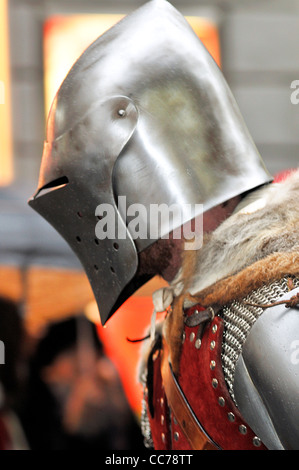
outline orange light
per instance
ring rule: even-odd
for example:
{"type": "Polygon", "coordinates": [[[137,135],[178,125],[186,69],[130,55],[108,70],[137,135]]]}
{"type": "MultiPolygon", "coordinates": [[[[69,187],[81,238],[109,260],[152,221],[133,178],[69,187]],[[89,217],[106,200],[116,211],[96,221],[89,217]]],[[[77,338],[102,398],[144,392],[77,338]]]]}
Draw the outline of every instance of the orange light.
{"type": "Polygon", "coordinates": [[[58,89],[71,67],[88,46],[107,30],[123,18],[124,15],[118,14],[103,14],[101,15],[87,15],[55,16],[50,18],[45,22],[44,29],[44,59],[45,81],[45,104],[46,114],[48,115],[51,105],[58,89]]]}
{"type": "MultiPolygon", "coordinates": [[[[55,16],[50,18],[45,22],[44,29],[44,59],[45,81],[45,105],[46,115],[48,115],[51,105],[58,89],[71,67],[88,46],[93,42],[101,35],[124,17],[122,14],[105,14],[97,15],[92,15],[55,16]]],[[[216,24],[211,19],[189,16],[186,19],[205,45],[220,67],[220,47],[218,29],[216,24]]]]}
{"type": "Polygon", "coordinates": [[[211,20],[207,18],[196,17],[192,16],[187,16],[186,19],[197,35],[201,40],[214,59],[220,68],[221,66],[221,57],[220,44],[219,33],[217,25],[211,20]]]}
{"type": "MultiPolygon", "coordinates": [[[[109,321],[105,327],[101,326],[99,322],[97,324],[98,333],[107,354],[115,365],[117,369],[130,406],[137,416],[141,415],[142,387],[138,379],[138,370],[141,357],[141,350],[143,346],[143,341],[133,342],[128,340],[138,340],[143,338],[148,330],[150,324],[153,307],[151,296],[144,296],[134,295],[126,301],[109,321]]],[[[164,317],[165,313],[159,313],[157,317],[158,321],[164,317]]],[[[96,309],[95,303],[93,308],[96,309]]]]}
{"type": "Polygon", "coordinates": [[[11,115],[10,84],[9,58],[8,29],[8,21],[7,0],[2,0],[0,3],[0,42],[1,46],[0,53],[0,185],[7,185],[11,183],[13,176],[12,149],[11,115]]]}

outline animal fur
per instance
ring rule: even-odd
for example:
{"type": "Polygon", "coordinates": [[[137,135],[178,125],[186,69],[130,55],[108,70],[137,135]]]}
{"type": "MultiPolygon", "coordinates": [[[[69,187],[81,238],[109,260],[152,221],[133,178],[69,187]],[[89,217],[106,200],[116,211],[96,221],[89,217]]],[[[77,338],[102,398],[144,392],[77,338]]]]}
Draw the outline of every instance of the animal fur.
{"type": "Polygon", "coordinates": [[[286,275],[299,275],[299,236],[298,232],[299,222],[299,171],[295,171],[284,183],[272,184],[251,194],[244,199],[233,215],[220,225],[212,234],[205,238],[202,249],[197,252],[185,252],[183,261],[181,277],[184,287],[182,293],[174,301],[172,314],[168,316],[164,326],[164,334],[172,352],[172,361],[174,370],[178,372],[178,367],[183,326],[183,307],[198,303],[205,307],[216,305],[221,307],[234,300],[240,300],[253,290],[281,278],[286,275]],[[260,207],[256,210],[251,211],[251,203],[260,207]]]}

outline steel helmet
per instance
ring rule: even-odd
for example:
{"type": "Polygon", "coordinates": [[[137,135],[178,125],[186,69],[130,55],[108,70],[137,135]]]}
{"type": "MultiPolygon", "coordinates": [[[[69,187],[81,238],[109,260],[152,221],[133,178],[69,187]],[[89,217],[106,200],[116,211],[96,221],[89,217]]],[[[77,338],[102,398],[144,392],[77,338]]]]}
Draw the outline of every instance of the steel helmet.
{"type": "Polygon", "coordinates": [[[202,205],[205,211],[236,196],[266,183],[271,179],[251,138],[228,86],[219,68],[182,15],[165,0],[152,0],[126,17],[91,44],[73,66],[59,89],[50,112],[38,187],[29,204],[55,227],[77,254],[88,276],[96,298],[103,325],[115,311],[147,278],[137,279],[139,254],[159,238],[186,222],[190,215],[183,212],[177,220],[174,215],[171,226],[160,225],[158,236],[151,237],[148,214],[151,205],[202,205]],[[98,206],[115,211],[115,233],[101,240],[96,235],[98,206]],[[139,218],[140,227],[148,235],[137,239],[133,237],[126,216],[126,210],[136,203],[142,204],[146,211],[139,218]],[[125,205],[120,204],[121,198],[125,198],[125,205]]]}

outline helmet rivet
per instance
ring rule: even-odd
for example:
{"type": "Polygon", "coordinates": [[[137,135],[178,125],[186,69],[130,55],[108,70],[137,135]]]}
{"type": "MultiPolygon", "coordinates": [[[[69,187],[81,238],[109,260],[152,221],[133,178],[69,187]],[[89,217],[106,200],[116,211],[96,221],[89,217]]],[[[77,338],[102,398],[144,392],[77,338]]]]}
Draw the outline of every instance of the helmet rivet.
{"type": "Polygon", "coordinates": [[[120,117],[124,117],[126,115],[126,111],[124,109],[120,109],[119,111],[118,109],[118,114],[120,117]]]}
{"type": "Polygon", "coordinates": [[[212,383],[213,388],[217,388],[218,386],[218,380],[215,378],[213,378],[212,383]]]}
{"type": "Polygon", "coordinates": [[[260,437],[259,439],[256,435],[253,439],[253,445],[257,447],[260,447],[261,446],[261,442],[260,437]]]}
{"type": "Polygon", "coordinates": [[[221,407],[224,407],[225,405],[225,401],[224,397],[220,396],[218,399],[218,402],[221,407]]]}
{"type": "Polygon", "coordinates": [[[239,426],[239,432],[244,435],[247,434],[247,428],[246,426],[242,424],[242,425],[239,426]]]}

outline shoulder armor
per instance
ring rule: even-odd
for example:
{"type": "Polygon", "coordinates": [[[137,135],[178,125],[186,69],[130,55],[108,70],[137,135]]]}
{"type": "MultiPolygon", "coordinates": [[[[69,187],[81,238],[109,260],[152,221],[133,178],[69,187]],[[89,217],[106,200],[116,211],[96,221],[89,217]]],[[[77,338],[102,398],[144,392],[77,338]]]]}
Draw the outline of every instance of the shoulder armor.
{"type": "MultiPolygon", "coordinates": [[[[267,309],[255,323],[248,336],[236,365],[234,384],[234,392],[236,401],[241,414],[254,431],[270,450],[292,450],[299,449],[299,402],[298,398],[299,380],[299,307],[289,308],[281,304],[267,309]]],[[[287,300],[299,292],[299,287],[282,296],[279,300],[287,300]]]]}

